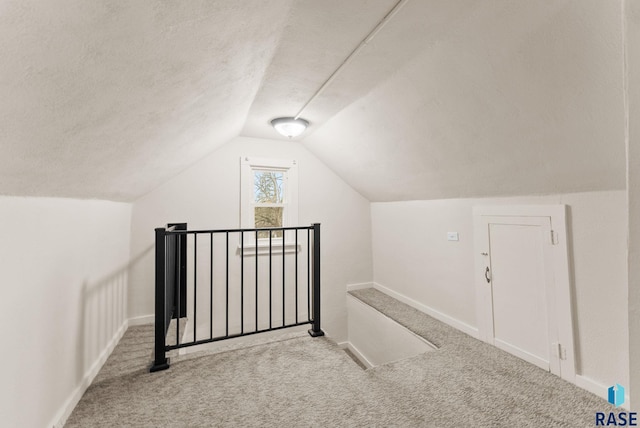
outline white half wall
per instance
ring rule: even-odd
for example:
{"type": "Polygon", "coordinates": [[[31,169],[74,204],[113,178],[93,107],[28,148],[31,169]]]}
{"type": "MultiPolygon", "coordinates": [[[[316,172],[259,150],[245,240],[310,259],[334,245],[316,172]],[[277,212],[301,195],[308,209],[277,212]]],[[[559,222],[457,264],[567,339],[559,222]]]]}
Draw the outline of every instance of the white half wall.
{"type": "Polygon", "coordinates": [[[214,229],[240,227],[240,157],[245,156],[297,160],[299,179],[299,225],[307,225],[317,222],[322,223],[322,328],[338,342],[346,340],[346,307],[344,295],[348,283],[370,282],[372,276],[370,202],[355,191],[299,143],[239,137],[231,141],[173,179],[133,203],[131,250],[133,257],[141,256],[141,262],[132,269],[130,280],[129,317],[137,317],[152,314],[154,309],[154,263],[152,250],[154,243],[154,228],[175,222],[188,222],[188,229],[214,229]]]}
{"type": "Polygon", "coordinates": [[[573,281],[574,329],[576,336],[577,371],[582,377],[604,385],[616,383],[627,384],[629,377],[627,310],[627,274],[626,253],[627,215],[626,191],[609,191],[533,197],[446,200],[376,203],[372,204],[372,241],[375,283],[405,297],[429,308],[443,320],[453,319],[452,325],[457,328],[459,324],[477,327],[474,282],[474,252],[472,207],[478,205],[565,204],[569,206],[568,222],[570,265],[573,281]],[[458,232],[460,241],[447,241],[447,232],[458,232]]]}
{"type": "Polygon", "coordinates": [[[348,323],[348,342],[347,346],[367,368],[384,364],[415,356],[422,353],[435,351],[437,347],[371,306],[347,293],[348,323]]]}
{"type": "Polygon", "coordinates": [[[2,274],[3,309],[0,313],[3,347],[0,368],[0,418],[3,426],[22,427],[52,427],[64,422],[100,368],[126,328],[126,292],[128,275],[131,205],[106,201],[39,198],[0,197],[0,223],[3,229],[0,244],[0,267],[2,274]]]}

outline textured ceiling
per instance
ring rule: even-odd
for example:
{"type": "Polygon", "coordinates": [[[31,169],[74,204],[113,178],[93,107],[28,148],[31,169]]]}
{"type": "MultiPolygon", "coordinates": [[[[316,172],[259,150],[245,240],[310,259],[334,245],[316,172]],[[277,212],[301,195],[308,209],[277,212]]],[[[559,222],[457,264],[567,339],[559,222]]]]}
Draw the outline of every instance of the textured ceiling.
{"type": "Polygon", "coordinates": [[[38,195],[131,200],[162,183],[238,134],[273,56],[286,21],[291,1],[273,0],[262,2],[249,0],[169,2],[161,1],[112,1],[58,0],[50,1],[0,0],[0,122],[2,155],[0,159],[0,194],[38,195]]]}
{"type": "MultiPolygon", "coordinates": [[[[416,49],[411,60],[399,65],[394,74],[334,116],[303,141],[312,151],[366,197],[373,201],[539,194],[618,189],[625,189],[623,54],[620,3],[592,1],[551,1],[539,2],[483,1],[482,5],[450,22],[450,27],[426,36],[423,50],[416,49]]],[[[429,19],[436,19],[422,1],[409,3],[379,37],[398,35],[397,43],[410,38],[405,23],[416,16],[424,17],[426,27],[433,28],[429,19]]]]}
{"type": "MultiPolygon", "coordinates": [[[[66,0],[0,1],[0,148],[0,194],[134,200],[238,135],[278,139],[268,122],[276,116],[295,115],[346,57],[396,4],[397,0],[273,0],[262,2],[253,0],[168,2],[145,0],[130,2],[66,0]]],[[[312,124],[299,140],[345,180],[372,201],[443,198],[620,189],[625,187],[624,100],[620,2],[595,0],[409,0],[302,113],[312,124]]]]}

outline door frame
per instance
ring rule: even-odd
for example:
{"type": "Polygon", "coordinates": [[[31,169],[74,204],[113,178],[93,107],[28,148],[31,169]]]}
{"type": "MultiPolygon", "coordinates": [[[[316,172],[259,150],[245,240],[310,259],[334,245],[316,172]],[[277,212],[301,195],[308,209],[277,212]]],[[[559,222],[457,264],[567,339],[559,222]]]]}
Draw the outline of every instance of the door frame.
{"type": "Polygon", "coordinates": [[[553,299],[555,303],[552,316],[556,320],[558,341],[561,346],[552,350],[551,355],[559,358],[560,368],[559,377],[575,384],[576,371],[575,366],[574,329],[571,289],[571,278],[569,264],[567,230],[567,205],[494,205],[490,206],[473,206],[474,234],[474,247],[476,302],[476,317],[480,340],[493,344],[493,326],[488,326],[484,314],[488,305],[492,305],[491,294],[486,292],[487,286],[484,274],[486,266],[486,257],[481,254],[489,251],[485,246],[487,230],[482,226],[487,217],[548,217],[551,225],[553,244],[551,248],[551,268],[553,276],[553,299]]]}

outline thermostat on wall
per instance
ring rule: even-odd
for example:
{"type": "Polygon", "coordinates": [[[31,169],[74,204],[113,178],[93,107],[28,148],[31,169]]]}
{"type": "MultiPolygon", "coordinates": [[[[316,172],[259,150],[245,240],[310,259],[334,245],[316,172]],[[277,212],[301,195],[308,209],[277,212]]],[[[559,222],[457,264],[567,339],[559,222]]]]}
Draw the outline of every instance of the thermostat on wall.
{"type": "Polygon", "coordinates": [[[447,240],[450,241],[459,241],[459,236],[458,232],[448,232],[447,235],[447,240]]]}

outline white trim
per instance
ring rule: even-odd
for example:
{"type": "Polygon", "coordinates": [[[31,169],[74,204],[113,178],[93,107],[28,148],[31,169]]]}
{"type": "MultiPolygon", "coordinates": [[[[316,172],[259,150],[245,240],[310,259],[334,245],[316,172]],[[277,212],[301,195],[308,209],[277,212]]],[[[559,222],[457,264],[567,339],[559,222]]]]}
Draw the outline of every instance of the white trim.
{"type": "Polygon", "coordinates": [[[366,282],[364,283],[347,284],[346,289],[348,291],[360,290],[361,289],[374,288],[374,283],[372,282],[366,282]]]}
{"type": "Polygon", "coordinates": [[[128,322],[128,326],[137,326],[142,325],[153,324],[155,321],[155,316],[152,314],[148,315],[140,316],[137,317],[129,318],[128,322]]]}
{"type": "Polygon", "coordinates": [[[491,205],[475,206],[472,208],[474,216],[495,216],[518,217],[542,217],[563,218],[565,215],[565,205],[560,204],[558,205],[491,205]]]}
{"type": "Polygon", "coordinates": [[[365,366],[366,369],[373,367],[373,365],[350,341],[344,341],[335,344],[343,350],[347,350],[351,352],[359,361],[361,363],[365,366]]]}
{"type": "Polygon", "coordinates": [[[349,342],[346,342],[346,348],[368,369],[369,369],[375,366],[356,348],[356,347],[349,342]]]}
{"type": "Polygon", "coordinates": [[[252,171],[255,169],[276,170],[280,170],[286,174],[286,179],[284,201],[283,205],[284,207],[283,227],[298,226],[298,164],[297,160],[260,158],[245,156],[241,156],[240,161],[240,227],[245,228],[255,228],[254,218],[253,203],[254,194],[253,183],[253,176],[252,171]]]}
{"type": "Polygon", "coordinates": [[[540,368],[548,372],[550,367],[550,362],[525,350],[496,338],[494,341],[496,347],[511,354],[540,368]]]}
{"type": "Polygon", "coordinates": [[[82,380],[65,402],[54,418],[52,423],[47,424],[55,428],[62,428],[82,397],[97,375],[117,345],[124,334],[127,330],[129,325],[129,321],[125,320],[108,344],[103,350],[100,355],[90,368],[86,372],[82,380]]]}
{"type": "MultiPolygon", "coordinates": [[[[324,337],[328,339],[334,343],[338,344],[339,343],[344,344],[342,343],[347,343],[346,341],[338,342],[337,343],[337,338],[331,334],[331,332],[327,330],[324,326],[322,326],[322,330],[324,333],[324,337]]],[[[344,330],[347,331],[347,336],[348,334],[348,327],[344,330]]],[[[344,337],[344,335],[342,335],[338,337],[344,337]]],[[[311,324],[307,324],[310,326],[311,326],[311,324]]]]}
{"type": "Polygon", "coordinates": [[[295,160],[268,158],[255,157],[247,156],[242,156],[241,159],[241,165],[248,165],[252,168],[261,169],[259,168],[267,169],[276,168],[285,170],[297,165],[297,161],[295,160]]]}
{"type": "MultiPolygon", "coordinates": [[[[256,250],[255,239],[252,243],[241,246],[239,243],[237,247],[238,254],[242,248],[243,250],[243,256],[255,256],[256,250]]],[[[285,254],[291,253],[300,252],[302,247],[299,242],[296,247],[295,241],[291,241],[287,240],[284,245],[285,254]]],[[[270,252],[270,248],[268,240],[258,239],[258,255],[268,255],[270,252]]],[[[271,254],[282,254],[282,247],[283,249],[282,239],[277,240],[279,241],[272,240],[271,249],[271,254]]]]}
{"type": "Polygon", "coordinates": [[[576,375],[576,380],[575,384],[579,387],[600,397],[606,400],[608,395],[608,387],[580,374],[576,375]]]}
{"type": "Polygon", "coordinates": [[[380,291],[420,311],[473,337],[478,339],[478,329],[468,324],[421,303],[413,299],[395,291],[378,283],[374,282],[373,285],[375,289],[380,291]]]}
{"type": "MultiPolygon", "coordinates": [[[[575,385],[587,391],[592,393],[597,396],[604,399],[606,401],[608,398],[608,387],[592,379],[580,374],[576,374],[575,379],[575,385]]],[[[630,396],[628,392],[628,387],[625,390],[625,401],[621,407],[630,410],[629,404],[630,402],[630,396]]]]}

